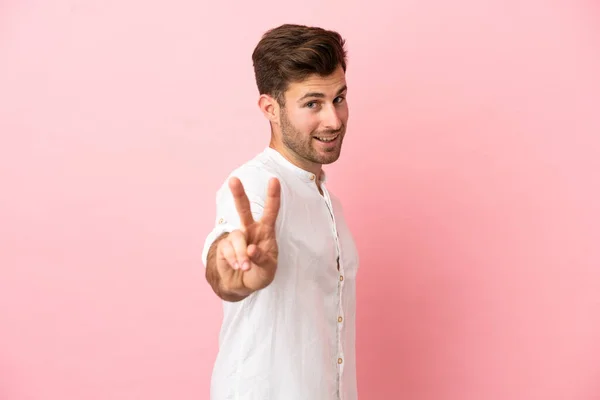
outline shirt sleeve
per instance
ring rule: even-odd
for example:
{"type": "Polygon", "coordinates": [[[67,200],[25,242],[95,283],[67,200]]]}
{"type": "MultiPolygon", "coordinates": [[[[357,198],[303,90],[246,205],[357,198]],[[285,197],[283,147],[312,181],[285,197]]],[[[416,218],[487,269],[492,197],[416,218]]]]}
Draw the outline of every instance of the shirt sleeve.
{"type": "Polygon", "coordinates": [[[240,228],[240,218],[236,209],[235,202],[228,183],[230,178],[234,176],[240,179],[250,203],[251,211],[255,220],[261,219],[263,213],[269,176],[263,172],[256,168],[246,168],[233,172],[225,181],[217,192],[216,197],[216,212],[214,226],[205,239],[202,255],[202,262],[206,268],[208,252],[211,246],[218,237],[224,233],[228,233],[240,228]]]}

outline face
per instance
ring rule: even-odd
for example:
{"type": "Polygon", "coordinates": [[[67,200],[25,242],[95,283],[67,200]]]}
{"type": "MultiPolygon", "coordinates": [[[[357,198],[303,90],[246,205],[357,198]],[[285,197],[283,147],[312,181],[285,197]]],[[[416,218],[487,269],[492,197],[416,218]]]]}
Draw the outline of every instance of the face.
{"type": "Polygon", "coordinates": [[[273,110],[273,136],[272,145],[301,168],[318,173],[322,165],[333,163],[339,158],[344,137],[349,113],[346,98],[347,91],[344,71],[341,67],[332,74],[326,77],[312,76],[303,81],[290,84],[285,94],[285,103],[284,107],[275,106],[273,110]]]}

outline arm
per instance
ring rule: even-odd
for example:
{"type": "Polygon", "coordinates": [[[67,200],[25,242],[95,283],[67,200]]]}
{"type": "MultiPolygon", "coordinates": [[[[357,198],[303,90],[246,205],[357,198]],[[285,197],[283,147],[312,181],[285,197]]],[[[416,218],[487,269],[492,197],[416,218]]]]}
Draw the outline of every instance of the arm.
{"type": "Polygon", "coordinates": [[[235,205],[233,210],[225,206],[226,219],[232,219],[228,224],[227,231],[223,231],[210,244],[208,240],[205,245],[206,257],[205,263],[206,271],[206,279],[217,296],[226,301],[235,302],[243,300],[251,294],[268,286],[273,280],[277,266],[278,250],[276,238],[276,223],[280,202],[280,188],[278,179],[274,178],[269,181],[264,207],[256,203],[253,209],[240,180],[234,177],[230,179],[229,185],[235,205]]]}
{"type": "Polygon", "coordinates": [[[232,288],[228,288],[221,276],[217,267],[217,258],[218,246],[220,242],[228,237],[229,233],[226,232],[217,238],[211,246],[208,252],[206,270],[205,276],[207,281],[217,296],[223,300],[231,302],[237,302],[242,300],[247,297],[250,293],[245,294],[239,293],[232,288]]]}

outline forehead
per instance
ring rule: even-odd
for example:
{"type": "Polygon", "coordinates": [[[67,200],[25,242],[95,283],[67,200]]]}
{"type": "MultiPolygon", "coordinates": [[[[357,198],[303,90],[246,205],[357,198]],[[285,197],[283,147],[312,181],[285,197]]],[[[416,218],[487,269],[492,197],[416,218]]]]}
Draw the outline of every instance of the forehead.
{"type": "Polygon", "coordinates": [[[321,93],[327,96],[329,95],[334,96],[338,94],[338,91],[346,85],[345,73],[340,66],[335,72],[328,76],[312,75],[302,81],[290,83],[286,92],[286,97],[293,99],[302,97],[309,93],[321,93]]]}

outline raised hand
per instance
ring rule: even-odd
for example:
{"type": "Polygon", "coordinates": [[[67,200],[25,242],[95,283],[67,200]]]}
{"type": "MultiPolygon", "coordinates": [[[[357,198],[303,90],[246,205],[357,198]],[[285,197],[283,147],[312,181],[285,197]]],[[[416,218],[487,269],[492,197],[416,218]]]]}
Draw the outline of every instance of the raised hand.
{"type": "Polygon", "coordinates": [[[265,288],[273,281],[277,267],[278,253],[278,248],[275,231],[276,221],[280,206],[280,184],[278,179],[271,178],[268,185],[267,196],[262,217],[256,222],[251,212],[250,203],[240,180],[233,176],[229,181],[229,187],[234,197],[236,208],[240,218],[241,225],[240,229],[233,231],[225,238],[219,241],[216,256],[216,265],[222,290],[244,297],[255,291],[265,288]]]}

